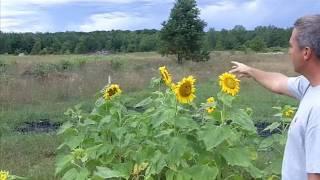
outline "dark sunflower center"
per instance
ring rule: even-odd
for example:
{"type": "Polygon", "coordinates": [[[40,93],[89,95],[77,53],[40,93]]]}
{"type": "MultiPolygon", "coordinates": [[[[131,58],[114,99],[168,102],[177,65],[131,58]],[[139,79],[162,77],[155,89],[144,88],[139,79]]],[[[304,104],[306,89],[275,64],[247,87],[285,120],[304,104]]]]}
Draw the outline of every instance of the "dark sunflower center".
{"type": "Polygon", "coordinates": [[[117,93],[117,89],[115,88],[111,88],[108,90],[108,94],[110,97],[117,93]]]}
{"type": "Polygon", "coordinates": [[[233,89],[236,87],[236,81],[235,80],[231,78],[227,78],[225,81],[225,84],[228,88],[233,89]]]}
{"type": "Polygon", "coordinates": [[[192,92],[192,86],[189,82],[185,82],[185,83],[181,85],[179,91],[181,96],[186,97],[188,97],[192,92]]]}

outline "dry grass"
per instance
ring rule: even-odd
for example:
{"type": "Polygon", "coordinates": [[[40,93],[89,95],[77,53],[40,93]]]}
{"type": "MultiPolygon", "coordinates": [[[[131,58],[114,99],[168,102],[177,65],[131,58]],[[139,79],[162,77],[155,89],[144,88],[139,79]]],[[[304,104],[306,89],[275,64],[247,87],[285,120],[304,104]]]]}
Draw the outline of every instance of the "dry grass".
{"type": "Polygon", "coordinates": [[[22,57],[12,56],[2,56],[1,58],[8,62],[11,68],[6,75],[2,74],[0,92],[0,102],[4,103],[23,104],[31,104],[29,103],[48,101],[46,102],[62,101],[69,98],[76,97],[93,97],[96,92],[106,84],[109,76],[111,76],[112,82],[117,83],[126,91],[133,91],[140,90],[147,86],[151,78],[158,75],[158,67],[163,65],[167,66],[169,70],[173,75],[174,80],[177,81],[183,77],[191,74],[195,76],[200,84],[216,78],[220,74],[229,70],[231,61],[239,61],[265,70],[283,72],[284,74],[293,75],[292,67],[288,55],[270,54],[249,54],[221,52],[216,52],[211,54],[211,59],[207,62],[198,62],[187,61],[181,66],[174,61],[174,57],[162,57],[155,53],[137,53],[107,56],[76,56],[72,55],[54,56],[26,56],[22,57]],[[69,60],[74,67],[71,71],[66,71],[60,72],[48,70],[45,75],[41,76],[36,74],[31,74],[35,69],[35,65],[42,63],[59,64],[62,59],[69,60]],[[78,67],[76,59],[86,58],[86,62],[78,67]]]}

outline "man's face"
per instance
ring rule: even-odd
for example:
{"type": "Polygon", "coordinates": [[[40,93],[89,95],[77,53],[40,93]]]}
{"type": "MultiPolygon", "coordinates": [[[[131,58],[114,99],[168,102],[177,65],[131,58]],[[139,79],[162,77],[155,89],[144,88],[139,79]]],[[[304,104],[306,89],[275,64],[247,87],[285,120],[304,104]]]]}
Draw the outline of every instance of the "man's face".
{"type": "Polygon", "coordinates": [[[295,29],[293,29],[289,42],[289,54],[292,61],[293,66],[295,71],[299,73],[301,73],[302,68],[303,64],[303,52],[301,48],[299,47],[297,39],[297,30],[295,29]]]}

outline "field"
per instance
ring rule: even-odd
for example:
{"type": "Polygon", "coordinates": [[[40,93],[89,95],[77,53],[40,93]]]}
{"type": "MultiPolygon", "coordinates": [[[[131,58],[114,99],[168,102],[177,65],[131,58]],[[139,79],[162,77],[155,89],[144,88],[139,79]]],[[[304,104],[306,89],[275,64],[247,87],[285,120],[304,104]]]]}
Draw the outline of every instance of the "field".
{"type": "MultiPolygon", "coordinates": [[[[112,82],[120,84],[123,91],[123,95],[133,99],[127,106],[132,106],[150,92],[149,83],[152,77],[159,77],[158,67],[165,65],[173,75],[174,81],[179,81],[183,76],[194,75],[197,80],[196,103],[204,102],[206,98],[219,91],[217,80],[218,75],[230,69],[230,61],[239,61],[269,71],[277,71],[289,75],[294,75],[288,54],[264,54],[236,52],[211,52],[209,62],[193,62],[187,61],[183,65],[179,65],[174,61],[174,57],[161,57],[158,53],[136,53],[101,56],[91,55],[57,55],[35,56],[18,56],[0,55],[0,131],[2,135],[0,139],[0,170],[8,170],[13,174],[34,179],[54,179],[56,149],[62,141],[55,134],[55,129],[68,118],[63,114],[67,109],[81,103],[84,111],[90,111],[97,96],[97,92],[102,89],[110,76],[112,82]],[[33,127],[32,123],[41,124],[45,127],[33,127]]],[[[240,97],[235,104],[241,107],[252,107],[254,122],[270,122],[274,120],[272,107],[286,104],[297,105],[297,102],[289,98],[273,94],[260,87],[251,79],[242,79],[241,84],[240,97]]]]}

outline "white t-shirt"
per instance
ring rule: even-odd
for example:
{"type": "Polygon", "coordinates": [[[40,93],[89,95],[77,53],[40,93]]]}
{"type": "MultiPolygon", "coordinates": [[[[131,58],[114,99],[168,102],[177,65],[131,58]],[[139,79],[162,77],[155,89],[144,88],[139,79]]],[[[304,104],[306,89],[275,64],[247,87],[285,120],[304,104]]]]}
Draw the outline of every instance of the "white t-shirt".
{"type": "Polygon", "coordinates": [[[290,125],[288,132],[288,136],[283,159],[282,170],[282,180],[307,180],[307,173],[320,173],[320,85],[318,86],[312,87],[307,79],[303,76],[299,76],[290,78],[289,77],[288,83],[288,87],[290,92],[294,95],[296,99],[300,100],[300,104],[298,109],[290,125]]]}

